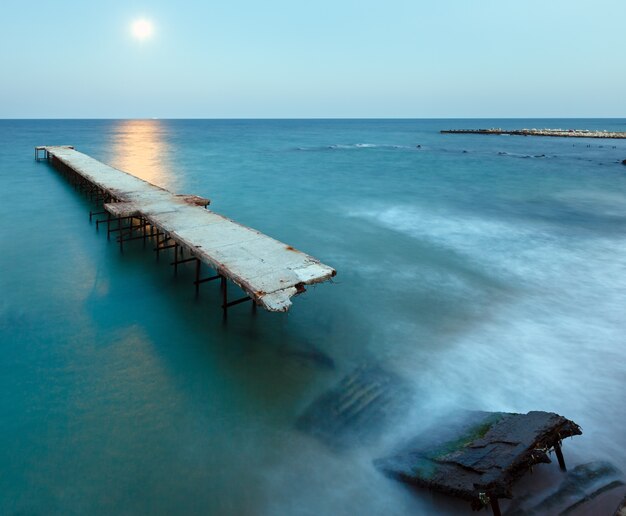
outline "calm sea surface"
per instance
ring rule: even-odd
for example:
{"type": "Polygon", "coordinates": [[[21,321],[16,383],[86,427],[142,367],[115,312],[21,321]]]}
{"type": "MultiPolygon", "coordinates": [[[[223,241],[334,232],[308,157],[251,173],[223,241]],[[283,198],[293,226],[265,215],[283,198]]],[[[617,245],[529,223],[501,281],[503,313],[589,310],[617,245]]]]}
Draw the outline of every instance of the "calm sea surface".
{"type": "MultiPolygon", "coordinates": [[[[231,515],[410,514],[457,513],[467,505],[406,487],[381,475],[371,464],[406,436],[422,429],[437,415],[458,408],[522,412],[541,409],[560,413],[581,424],[584,434],[564,444],[569,465],[605,458],[626,470],[625,396],[626,320],[626,171],[626,141],[438,134],[440,129],[468,127],[563,127],[626,131],[626,120],[508,120],[160,121],[1,121],[0,127],[0,514],[224,514],[231,515]],[[304,251],[337,268],[336,282],[316,286],[295,300],[290,314],[251,313],[248,304],[232,308],[227,325],[222,322],[217,284],[204,284],[199,300],[194,297],[192,266],[174,276],[167,259],[157,262],[151,250],[136,242],[123,252],[88,220],[89,204],[50,165],[33,161],[34,145],[63,143],[174,191],[210,197],[213,209],[304,251]],[[358,365],[374,363],[407,378],[414,393],[413,408],[376,443],[337,451],[294,427],[296,418],[308,404],[358,365]]],[[[539,486],[553,478],[554,464],[532,475],[539,486]]]]}

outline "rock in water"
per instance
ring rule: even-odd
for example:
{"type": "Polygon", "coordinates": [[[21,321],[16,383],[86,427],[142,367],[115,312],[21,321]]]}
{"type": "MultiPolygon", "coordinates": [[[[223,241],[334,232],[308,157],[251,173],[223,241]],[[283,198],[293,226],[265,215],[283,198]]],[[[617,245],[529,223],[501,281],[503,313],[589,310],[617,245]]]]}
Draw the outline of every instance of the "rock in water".
{"type": "Polygon", "coordinates": [[[556,491],[530,507],[522,500],[516,500],[507,512],[507,516],[525,516],[549,514],[569,514],[578,509],[582,509],[582,514],[588,513],[583,509],[587,503],[603,493],[624,485],[622,472],[609,462],[601,461],[595,461],[577,466],[567,473],[556,491]]]}
{"type": "Polygon", "coordinates": [[[477,412],[464,411],[451,416],[415,438],[396,455],[374,461],[376,466],[391,477],[416,485],[429,488],[467,500],[477,509],[500,498],[512,498],[511,485],[534,465],[543,462],[551,462],[548,452],[564,438],[582,433],[577,424],[557,414],[537,411],[522,414],[477,412]]]}
{"type": "Polygon", "coordinates": [[[284,347],[279,350],[280,354],[286,357],[293,358],[300,361],[300,362],[315,365],[322,368],[333,369],[335,368],[334,360],[320,349],[310,344],[306,343],[305,346],[297,348],[289,347],[284,347]]]}
{"type": "Polygon", "coordinates": [[[622,162],[623,165],[626,165],[626,160],[625,158],[622,162]]]}
{"type": "Polygon", "coordinates": [[[410,403],[410,389],[408,384],[403,378],[376,365],[372,366],[366,365],[358,368],[341,380],[338,385],[315,400],[296,421],[297,428],[316,437],[332,448],[339,449],[370,443],[382,435],[385,429],[410,403]]]}

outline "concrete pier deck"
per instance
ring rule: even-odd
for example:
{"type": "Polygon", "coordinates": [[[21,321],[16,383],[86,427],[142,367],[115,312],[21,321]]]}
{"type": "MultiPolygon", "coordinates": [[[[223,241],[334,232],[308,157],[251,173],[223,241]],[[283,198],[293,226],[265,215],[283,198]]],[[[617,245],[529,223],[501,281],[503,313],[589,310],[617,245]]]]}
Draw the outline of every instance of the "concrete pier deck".
{"type": "Polygon", "coordinates": [[[556,137],[579,138],[593,138],[616,139],[626,139],[626,132],[593,131],[589,130],[565,129],[530,129],[506,130],[498,128],[492,128],[488,129],[453,129],[440,131],[441,134],[472,134],[495,135],[509,135],[532,136],[556,137]]]}
{"type": "MultiPolygon", "coordinates": [[[[45,157],[53,162],[57,160],[95,188],[101,193],[107,215],[118,219],[129,218],[135,218],[142,221],[145,235],[145,227],[149,226],[175,243],[171,245],[190,257],[183,261],[197,260],[199,266],[201,262],[215,270],[221,279],[229,279],[240,287],[255,304],[273,312],[286,312],[291,306],[291,297],[305,291],[305,285],[327,281],[336,274],[335,270],[312,257],[264,234],[207,209],[208,200],[192,195],[177,195],[121,170],[116,169],[70,147],[64,146],[42,146],[35,149],[37,159],[42,151],[45,157]]],[[[224,308],[247,298],[228,304],[224,295],[224,308]]],[[[196,277],[196,285],[204,281],[196,277]]]]}

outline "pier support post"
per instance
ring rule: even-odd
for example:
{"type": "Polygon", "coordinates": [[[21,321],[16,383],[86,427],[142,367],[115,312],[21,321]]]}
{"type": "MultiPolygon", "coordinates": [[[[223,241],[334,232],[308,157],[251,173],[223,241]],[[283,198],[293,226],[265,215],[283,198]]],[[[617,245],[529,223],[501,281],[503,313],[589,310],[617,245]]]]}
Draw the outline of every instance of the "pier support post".
{"type": "Polygon", "coordinates": [[[159,233],[157,230],[156,241],[157,239],[155,250],[156,252],[156,256],[157,262],[160,258],[160,252],[162,243],[166,241],[167,239],[160,240],[159,237],[159,233]]]}
{"type": "MultiPolygon", "coordinates": [[[[90,210],[89,215],[90,224],[92,222],[93,216],[97,216],[106,214],[108,212],[104,211],[94,211],[90,210]]],[[[98,220],[96,220],[96,227],[98,230],[98,220]]]]}
{"type": "Polygon", "coordinates": [[[196,259],[195,283],[195,293],[197,298],[199,294],[199,288],[200,284],[199,282],[200,278],[201,266],[201,261],[198,259],[196,259]]]}
{"type": "MultiPolygon", "coordinates": [[[[122,235],[121,229],[122,224],[121,222],[121,218],[118,218],[118,228],[117,228],[121,238],[122,235]]],[[[120,251],[123,252],[123,240],[124,239],[120,238],[120,251]]]]}
{"type": "MultiPolygon", "coordinates": [[[[106,219],[107,227],[107,240],[110,240],[110,230],[111,214],[107,212],[107,221],[106,219]]],[[[98,224],[97,222],[97,226],[98,228],[98,224]]]]}
{"type": "Polygon", "coordinates": [[[226,319],[227,317],[227,309],[228,311],[227,302],[227,282],[225,277],[221,275],[220,274],[221,281],[220,285],[222,293],[222,298],[223,318],[226,319]]]}
{"type": "Polygon", "coordinates": [[[501,512],[498,499],[495,497],[491,497],[491,505],[493,513],[494,516],[501,516],[501,512]]]}
{"type": "Polygon", "coordinates": [[[554,446],[555,454],[556,454],[560,469],[565,472],[567,469],[565,463],[564,458],[561,447],[559,442],[556,442],[554,446]]]}

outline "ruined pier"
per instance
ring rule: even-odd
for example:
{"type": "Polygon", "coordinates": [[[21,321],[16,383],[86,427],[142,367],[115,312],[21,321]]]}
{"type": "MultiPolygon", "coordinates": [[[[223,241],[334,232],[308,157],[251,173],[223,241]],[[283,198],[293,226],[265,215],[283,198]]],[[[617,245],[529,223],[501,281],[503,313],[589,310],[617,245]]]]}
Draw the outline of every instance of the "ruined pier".
{"type": "Polygon", "coordinates": [[[554,413],[535,411],[524,414],[471,411],[461,411],[447,416],[431,428],[426,430],[392,455],[375,461],[375,465],[387,475],[407,483],[432,489],[468,501],[475,511],[491,504],[494,516],[501,516],[499,498],[513,498],[512,486],[520,478],[538,464],[551,462],[549,455],[554,452],[561,470],[567,470],[561,447],[563,439],[582,434],[580,427],[574,422],[554,413]]]}
{"type": "Polygon", "coordinates": [[[210,200],[193,195],[178,195],[125,172],[105,164],[68,146],[40,146],[35,148],[35,160],[48,160],[59,169],[79,188],[102,206],[101,211],[90,213],[90,220],[93,215],[105,215],[107,219],[96,221],[107,225],[107,235],[115,234],[122,250],[124,242],[137,239],[156,239],[155,252],[173,249],[175,270],[183,263],[195,264],[196,277],[194,283],[197,292],[202,283],[217,280],[221,282],[222,306],[225,316],[229,307],[248,301],[271,312],[286,312],[290,307],[292,297],[305,291],[305,286],[329,280],[336,274],[335,270],[316,259],[286,244],[207,209],[210,200]],[[228,279],[244,290],[245,296],[229,302],[227,283],[228,279]],[[202,265],[209,267],[213,273],[202,278],[202,265]]]}

